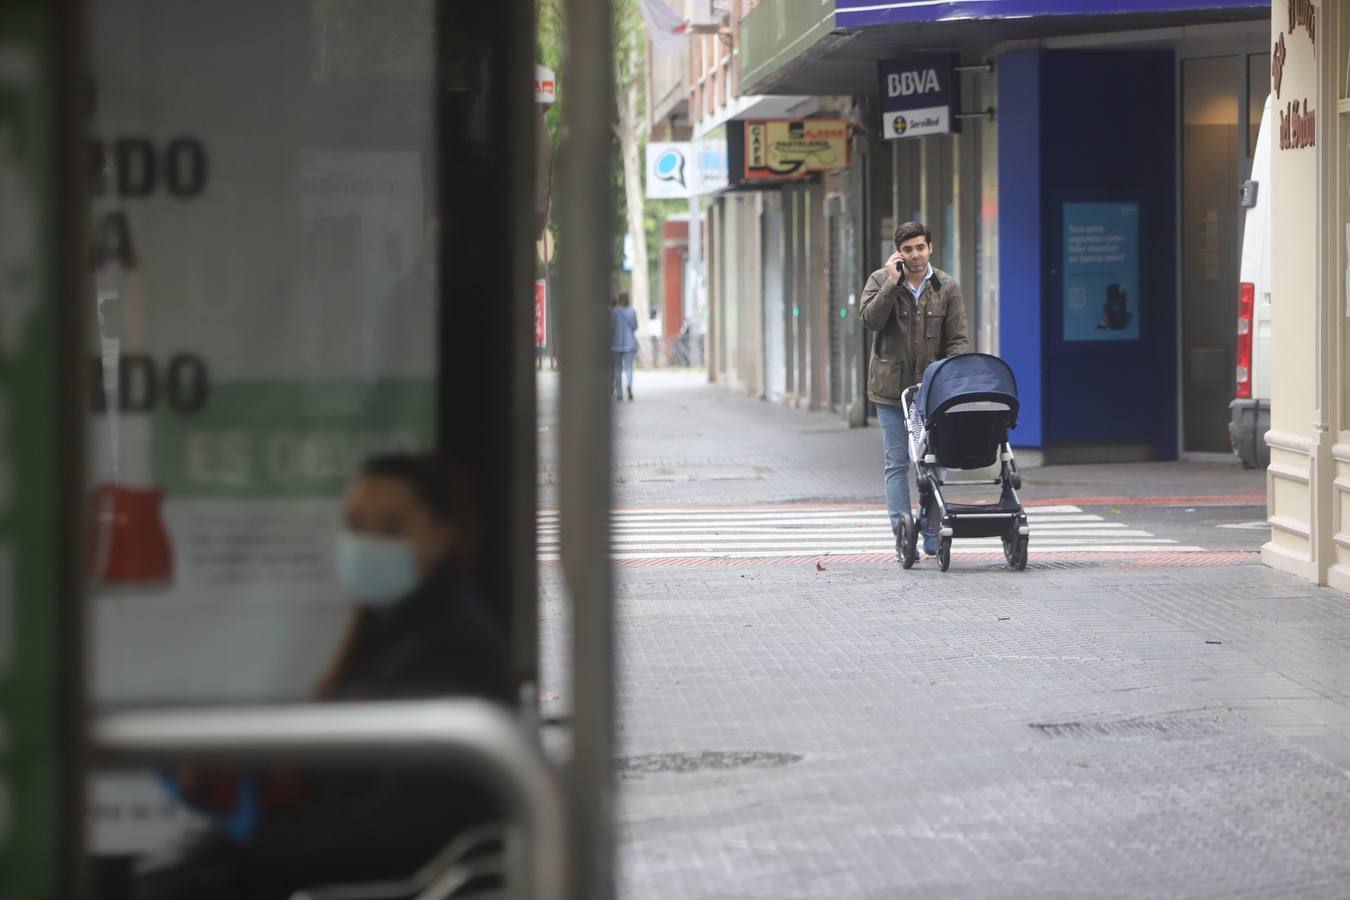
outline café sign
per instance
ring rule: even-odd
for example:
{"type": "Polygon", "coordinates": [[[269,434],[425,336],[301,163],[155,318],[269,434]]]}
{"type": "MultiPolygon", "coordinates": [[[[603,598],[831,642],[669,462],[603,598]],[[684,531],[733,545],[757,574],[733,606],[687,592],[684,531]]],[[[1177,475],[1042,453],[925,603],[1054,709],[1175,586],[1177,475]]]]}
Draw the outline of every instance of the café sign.
{"type": "Polygon", "coordinates": [[[822,119],[750,121],[744,122],[745,160],[745,180],[750,181],[777,180],[803,178],[815,173],[837,171],[847,167],[850,156],[850,130],[846,119],[822,119]]]}

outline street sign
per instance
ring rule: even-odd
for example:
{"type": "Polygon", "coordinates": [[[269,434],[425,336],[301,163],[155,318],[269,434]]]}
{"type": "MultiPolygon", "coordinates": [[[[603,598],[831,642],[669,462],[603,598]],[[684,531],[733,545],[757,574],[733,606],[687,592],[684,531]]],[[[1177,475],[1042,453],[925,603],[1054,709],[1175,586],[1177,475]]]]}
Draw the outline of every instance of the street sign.
{"type": "Polygon", "coordinates": [[[954,69],[955,58],[954,54],[922,54],[878,62],[882,119],[882,137],[889,140],[950,133],[959,130],[955,116],[959,102],[959,87],[954,69]]]}
{"type": "Polygon", "coordinates": [[[556,76],[553,70],[542,65],[536,64],[534,88],[536,102],[546,106],[556,103],[557,97],[557,91],[556,76]]]}
{"type": "Polygon", "coordinates": [[[652,142],[647,145],[646,156],[646,196],[650,199],[686,199],[696,194],[699,188],[699,155],[691,144],[686,142],[652,142]]]}

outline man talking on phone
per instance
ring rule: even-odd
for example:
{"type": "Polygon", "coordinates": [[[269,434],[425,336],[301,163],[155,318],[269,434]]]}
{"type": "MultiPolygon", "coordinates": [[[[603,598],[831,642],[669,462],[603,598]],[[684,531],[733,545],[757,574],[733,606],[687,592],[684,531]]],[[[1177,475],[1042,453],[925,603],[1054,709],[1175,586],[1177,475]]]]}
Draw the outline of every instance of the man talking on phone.
{"type": "MultiPolygon", "coordinates": [[[[929,264],[932,251],[931,233],[925,225],[910,221],[900,226],[894,236],[895,252],[866,281],[859,314],[868,330],[874,333],[868,380],[868,398],[875,404],[883,438],[886,499],[893,533],[897,532],[901,515],[910,512],[908,425],[900,404],[902,391],[920,382],[927,366],[935,360],[969,351],[964,300],[957,279],[929,264]]],[[[931,557],[937,554],[939,521],[926,509],[920,515],[924,554],[931,557]]]]}

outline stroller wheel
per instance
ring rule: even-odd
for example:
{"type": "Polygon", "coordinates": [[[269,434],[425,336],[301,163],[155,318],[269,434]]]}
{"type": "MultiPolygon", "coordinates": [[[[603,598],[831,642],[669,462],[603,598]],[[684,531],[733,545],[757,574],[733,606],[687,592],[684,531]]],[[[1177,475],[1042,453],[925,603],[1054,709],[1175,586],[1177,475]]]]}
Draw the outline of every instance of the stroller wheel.
{"type": "Polygon", "coordinates": [[[1016,553],[1017,543],[1017,537],[1005,535],[1001,539],[1003,552],[1005,557],[1005,561],[1009,566],[1013,566],[1016,553]]]}
{"type": "Polygon", "coordinates": [[[1019,535],[1017,539],[1013,559],[1009,560],[1012,568],[1018,571],[1025,571],[1028,561],[1028,553],[1029,535],[1019,535]]]}
{"type": "Polygon", "coordinates": [[[910,514],[905,513],[901,515],[896,534],[896,543],[897,557],[904,569],[911,569],[916,559],[916,530],[910,514]]]}
{"type": "Polygon", "coordinates": [[[941,537],[937,557],[940,570],[945,572],[949,569],[951,560],[951,549],[952,539],[949,537],[941,537]]]}

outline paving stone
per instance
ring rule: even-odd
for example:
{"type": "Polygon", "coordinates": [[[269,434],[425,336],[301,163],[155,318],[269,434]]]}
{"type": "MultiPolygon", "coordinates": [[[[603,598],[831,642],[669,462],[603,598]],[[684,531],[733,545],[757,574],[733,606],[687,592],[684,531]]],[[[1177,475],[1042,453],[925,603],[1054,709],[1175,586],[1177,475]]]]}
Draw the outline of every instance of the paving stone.
{"type": "MultiPolygon", "coordinates": [[[[678,900],[830,898],[1344,898],[1350,887],[1350,598],[1255,565],[1129,571],[1114,565],[1017,573],[987,568],[956,569],[948,573],[877,563],[831,563],[823,574],[811,564],[616,570],[619,686],[618,817],[621,896],[678,900]]],[[[777,503],[794,494],[835,499],[848,478],[810,461],[831,433],[787,410],[743,413],[745,405],[695,392],[681,398],[680,422],[700,432],[619,440],[633,466],[768,466],[773,470],[750,483],[625,484],[625,503],[690,502],[777,503]],[[711,425],[736,421],[736,437],[724,441],[711,425]]],[[[565,711],[567,625],[559,570],[542,569],[544,687],[565,711]]]]}

